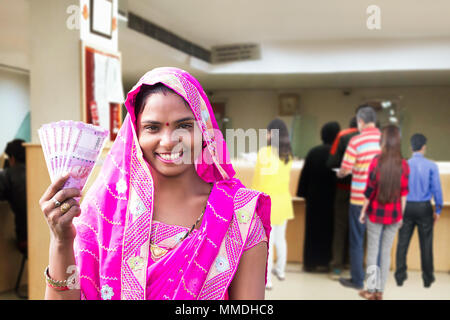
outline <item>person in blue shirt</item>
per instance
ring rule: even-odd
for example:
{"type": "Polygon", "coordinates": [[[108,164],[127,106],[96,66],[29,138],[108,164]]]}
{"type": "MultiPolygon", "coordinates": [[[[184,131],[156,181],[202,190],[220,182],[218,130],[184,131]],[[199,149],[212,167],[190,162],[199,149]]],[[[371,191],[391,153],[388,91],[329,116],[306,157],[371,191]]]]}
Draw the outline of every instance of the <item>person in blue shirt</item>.
{"type": "Polygon", "coordinates": [[[443,199],[438,166],[433,162],[425,158],[426,146],[427,138],[422,134],[414,134],[411,138],[411,145],[413,153],[411,158],[408,162],[410,168],[409,185],[409,193],[407,197],[407,202],[404,215],[403,224],[399,231],[396,255],[396,265],[395,278],[398,286],[402,286],[407,277],[407,269],[406,258],[410,240],[416,225],[418,229],[421,257],[422,276],[425,289],[429,288],[435,280],[434,274],[433,257],[433,231],[434,223],[438,221],[443,205],[443,199]],[[430,201],[433,196],[436,207],[434,212],[430,201]]]}

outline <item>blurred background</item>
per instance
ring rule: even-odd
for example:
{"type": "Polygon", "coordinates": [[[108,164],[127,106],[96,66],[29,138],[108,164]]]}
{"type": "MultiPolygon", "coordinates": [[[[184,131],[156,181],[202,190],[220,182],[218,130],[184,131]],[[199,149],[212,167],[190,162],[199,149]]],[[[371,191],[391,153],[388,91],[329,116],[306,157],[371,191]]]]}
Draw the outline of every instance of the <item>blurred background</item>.
{"type": "MultiPolygon", "coordinates": [[[[200,81],[211,102],[225,137],[227,129],[264,129],[271,120],[278,117],[285,121],[289,129],[295,161],[292,170],[291,191],[295,194],[303,160],[310,149],[320,143],[320,129],[327,121],[337,121],[345,129],[359,104],[370,102],[376,110],[380,124],[396,123],[401,127],[403,157],[410,158],[409,136],[419,131],[428,137],[428,157],[438,162],[443,182],[444,202],[450,194],[450,19],[450,2],[443,0],[428,2],[416,0],[379,1],[354,0],[279,1],[251,0],[241,1],[198,0],[2,0],[0,7],[0,154],[12,139],[22,139],[27,143],[28,255],[21,253],[15,245],[14,215],[6,201],[0,201],[0,293],[16,291],[32,299],[43,299],[44,283],[42,273],[48,262],[48,231],[36,202],[50,182],[36,131],[43,124],[64,119],[97,123],[110,128],[112,141],[125,114],[122,104],[126,94],[144,73],[156,67],[173,66],[187,70],[200,81]]],[[[299,286],[312,280],[299,273],[295,264],[301,264],[304,210],[303,200],[293,197],[296,216],[288,225],[288,262],[299,286]]],[[[435,240],[436,271],[442,272],[442,288],[432,298],[450,298],[450,254],[444,245],[449,242],[450,220],[440,223],[435,240]]],[[[239,178],[248,185],[251,181],[257,146],[249,144],[242,153],[228,141],[239,178]]],[[[312,296],[282,296],[279,286],[269,293],[268,298],[339,298],[343,296],[319,293],[312,296]]],[[[409,267],[420,271],[418,244],[413,240],[409,267]]],[[[7,156],[2,154],[0,166],[4,166],[7,156]]],[[[427,298],[419,290],[415,298],[427,298]]],[[[449,212],[448,201],[443,211],[449,212]]]]}

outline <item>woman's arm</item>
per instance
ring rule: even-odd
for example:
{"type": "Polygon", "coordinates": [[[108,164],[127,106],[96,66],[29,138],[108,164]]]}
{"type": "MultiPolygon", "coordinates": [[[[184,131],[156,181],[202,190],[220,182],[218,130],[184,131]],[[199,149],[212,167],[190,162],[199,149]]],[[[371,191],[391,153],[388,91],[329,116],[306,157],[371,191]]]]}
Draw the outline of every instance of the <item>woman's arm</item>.
{"type": "Polygon", "coordinates": [[[405,207],[406,209],[407,196],[402,196],[401,199],[402,211],[402,215],[404,215],[405,207]]]}
{"type": "MultiPolygon", "coordinates": [[[[80,191],[77,189],[62,189],[69,176],[67,175],[58,179],[53,183],[49,187],[42,197],[39,203],[49,226],[50,232],[49,266],[48,275],[51,279],[58,281],[63,281],[78,275],[73,275],[74,269],[76,270],[73,246],[76,231],[72,221],[74,217],[79,216],[81,211],[78,202],[72,198],[80,196],[80,191]],[[61,209],[61,205],[65,203],[70,204],[70,209],[64,213],[61,209]],[[61,203],[60,207],[55,204],[55,199],[61,203]]],[[[58,300],[80,300],[80,289],[75,285],[71,285],[69,290],[62,291],[46,286],[45,299],[58,300]]]]}
{"type": "MultiPolygon", "coordinates": [[[[76,266],[73,247],[73,243],[60,243],[55,240],[51,240],[49,256],[49,274],[52,279],[57,280],[65,280],[72,276],[74,270],[71,269],[71,266],[76,266]]],[[[79,288],[74,288],[64,291],[59,291],[48,286],[46,287],[45,298],[47,300],[80,300],[80,292],[79,288]]]]}
{"type": "Polygon", "coordinates": [[[264,300],[265,296],[265,277],[267,258],[268,242],[263,241],[247,251],[243,252],[238,268],[230,285],[229,290],[229,300],[264,300]]]}

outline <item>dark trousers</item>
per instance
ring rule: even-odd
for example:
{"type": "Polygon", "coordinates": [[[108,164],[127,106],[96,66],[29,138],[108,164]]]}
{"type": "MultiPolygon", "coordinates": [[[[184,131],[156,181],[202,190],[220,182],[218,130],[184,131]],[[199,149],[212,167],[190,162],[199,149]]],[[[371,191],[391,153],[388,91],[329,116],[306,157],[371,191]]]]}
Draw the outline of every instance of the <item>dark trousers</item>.
{"type": "Polygon", "coordinates": [[[403,281],[407,279],[407,267],[406,258],[409,245],[415,226],[418,228],[421,256],[422,277],[425,285],[429,285],[435,280],[434,276],[433,255],[433,226],[434,222],[433,215],[433,210],[429,201],[427,202],[407,202],[402,226],[399,231],[398,241],[396,255],[396,265],[395,278],[398,283],[403,283],[403,281]]]}
{"type": "Polygon", "coordinates": [[[348,233],[349,225],[349,210],[350,190],[344,190],[338,188],[336,191],[335,206],[334,221],[333,232],[332,255],[332,260],[329,266],[333,269],[343,269],[345,263],[347,259],[348,253],[348,241],[349,237],[348,233]]]}
{"type": "Polygon", "coordinates": [[[365,275],[363,264],[364,252],[364,238],[366,229],[366,225],[359,222],[359,218],[362,208],[362,206],[350,204],[349,213],[349,242],[350,264],[350,270],[352,282],[359,287],[363,287],[365,275]]]}

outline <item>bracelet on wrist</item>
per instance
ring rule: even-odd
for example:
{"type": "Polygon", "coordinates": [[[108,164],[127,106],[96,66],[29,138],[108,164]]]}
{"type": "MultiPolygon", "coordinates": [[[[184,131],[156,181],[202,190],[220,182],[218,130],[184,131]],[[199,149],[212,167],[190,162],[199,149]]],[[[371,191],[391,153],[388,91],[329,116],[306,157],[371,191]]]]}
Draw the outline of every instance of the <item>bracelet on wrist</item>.
{"type": "Polygon", "coordinates": [[[65,280],[55,280],[50,277],[49,272],[49,267],[48,265],[44,272],[45,279],[48,287],[61,291],[69,290],[67,279],[65,280]]]}

